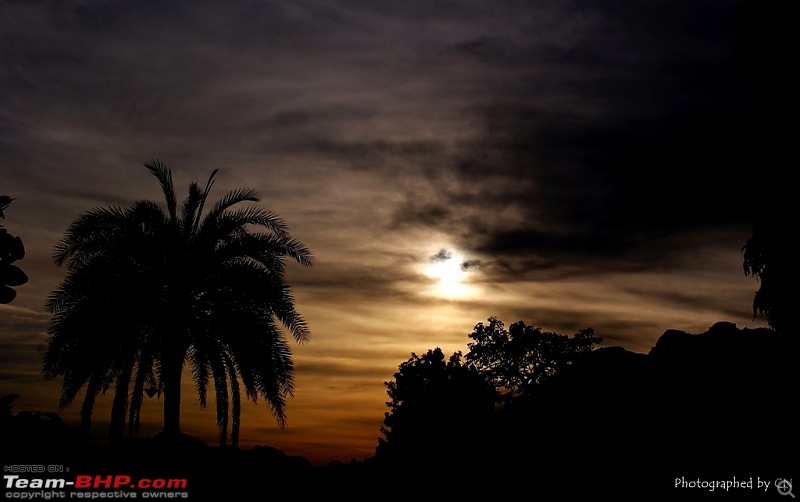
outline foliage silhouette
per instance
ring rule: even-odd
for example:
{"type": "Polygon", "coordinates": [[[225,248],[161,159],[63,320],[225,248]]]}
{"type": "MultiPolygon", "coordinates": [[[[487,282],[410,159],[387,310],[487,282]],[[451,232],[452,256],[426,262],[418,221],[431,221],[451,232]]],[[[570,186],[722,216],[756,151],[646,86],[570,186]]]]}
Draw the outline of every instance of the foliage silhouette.
{"type": "Polygon", "coordinates": [[[551,332],[547,332],[519,321],[505,329],[503,322],[495,317],[489,317],[488,324],[478,323],[469,337],[474,341],[468,344],[469,350],[466,356],[466,361],[489,379],[499,392],[507,398],[517,397],[528,394],[534,385],[542,383],[574,362],[579,355],[592,350],[594,345],[602,342],[602,338],[595,336],[592,328],[583,329],[571,337],[551,332]]]}
{"type": "MultiPolygon", "coordinates": [[[[441,435],[432,434],[401,455],[379,444],[375,457],[347,464],[336,462],[324,468],[313,468],[301,457],[290,457],[268,446],[245,449],[210,447],[193,437],[134,438],[113,449],[78,441],[67,427],[50,414],[21,412],[14,416],[9,413],[13,395],[0,399],[0,416],[3,450],[12,463],[69,464],[75,471],[96,474],[129,473],[133,478],[188,477],[190,498],[200,500],[247,499],[265,474],[282,481],[269,493],[317,496],[322,486],[328,496],[345,495],[351,500],[371,500],[388,490],[432,497],[468,493],[471,498],[511,493],[549,500],[609,495],[626,500],[707,500],[716,496],[750,501],[756,491],[676,489],[674,480],[718,480],[790,477],[798,439],[792,432],[799,416],[790,403],[796,383],[796,337],[785,337],[768,328],[738,329],[733,323],[719,322],[700,335],[667,329],[648,353],[637,353],[618,347],[604,347],[582,353],[573,363],[532,388],[531,393],[492,409],[493,388],[485,386],[487,408],[474,406],[471,384],[461,385],[443,376],[476,374],[457,352],[448,361],[439,348],[411,358],[403,365],[406,375],[417,375],[403,389],[427,389],[447,403],[427,402],[429,408],[449,410],[437,425],[441,435]]],[[[407,395],[418,402],[417,390],[407,395]]]]}
{"type": "Polygon", "coordinates": [[[760,219],[753,223],[753,232],[743,248],[743,266],[745,274],[755,276],[760,282],[760,286],[753,299],[753,317],[763,316],[772,328],[783,334],[797,331],[797,321],[794,313],[799,299],[796,291],[800,278],[799,266],[794,251],[796,245],[793,233],[786,228],[781,220],[760,219]]]}
{"type": "MultiPolygon", "coordinates": [[[[13,236],[9,234],[5,227],[0,224],[0,304],[7,304],[12,302],[16,297],[17,293],[14,288],[25,284],[29,281],[27,275],[18,267],[12,263],[24,258],[25,252],[23,243],[19,236],[13,236]]],[[[11,197],[4,195],[0,197],[0,219],[5,219],[4,212],[13,200],[11,197]]]]}
{"type": "MultiPolygon", "coordinates": [[[[509,435],[528,435],[527,426],[532,420],[527,414],[527,406],[538,398],[537,389],[570,366],[602,340],[590,329],[582,330],[572,337],[543,331],[519,321],[506,330],[499,318],[489,317],[488,324],[478,323],[469,337],[473,340],[465,357],[458,351],[447,360],[439,347],[421,356],[414,354],[400,365],[392,381],[385,383],[390,401],[385,404],[391,409],[386,412],[376,452],[376,461],[397,467],[423,464],[433,466],[444,461],[455,465],[465,461],[474,467],[506,453],[507,445],[516,442],[509,435]]],[[[591,382],[585,382],[587,389],[592,386],[591,382]]]]}
{"type": "Polygon", "coordinates": [[[189,364],[202,408],[206,406],[209,382],[214,384],[221,445],[226,443],[230,423],[232,444],[238,445],[241,394],[254,401],[263,396],[280,426],[286,425],[286,399],[294,393],[294,377],[291,351],[278,324],[282,324],[299,344],[309,341],[310,332],[302,316],[296,311],[290,286],[286,283],[284,259],[289,258],[304,266],[312,266],[311,251],[289,235],[287,226],[277,215],[259,206],[240,204],[260,201],[254,189],[240,188],[229,192],[203,213],[217,170],[213,171],[203,189],[193,181],[179,209],[170,169],[155,159],[144,165],[160,184],[166,202],[166,212],[154,202],[141,200],[126,208],[113,207],[92,209],[79,216],[68,228],[53,254],[56,265],[65,265],[69,272],[60,287],[52,292],[45,307],[52,316],[42,372],[49,378],[63,377],[60,407],[69,406],[81,388],[87,388],[81,414],[84,429],[88,427],[96,396],[114,386],[110,440],[120,442],[127,412],[130,435],[138,425],[145,385],[156,386],[164,401],[164,434],[180,436],[181,379],[184,366],[189,364]],[[134,388],[128,400],[130,383],[134,388]]]}
{"type": "Polygon", "coordinates": [[[742,248],[744,274],[758,279],[760,284],[752,303],[754,319],[762,315],[779,334],[797,333],[798,327],[794,314],[798,301],[797,286],[800,281],[800,266],[794,252],[798,217],[796,207],[797,186],[791,169],[787,169],[787,160],[794,157],[795,131],[787,125],[787,118],[796,116],[800,109],[800,78],[791,63],[795,57],[796,38],[793,20],[798,16],[798,4],[773,0],[744,0],[739,16],[740,34],[734,58],[734,65],[744,89],[751,93],[753,99],[749,119],[749,145],[744,145],[751,153],[747,159],[749,198],[752,208],[752,235],[742,248]]]}
{"type": "MultiPolygon", "coordinates": [[[[425,357],[414,356],[401,365],[401,375],[415,374],[417,385],[403,385],[403,400],[419,402],[440,400],[426,407],[452,410],[447,419],[453,424],[468,424],[468,430],[438,426],[433,420],[426,431],[425,414],[417,414],[415,426],[423,438],[401,457],[390,448],[393,439],[376,447],[377,476],[385,469],[403,473],[406,479],[435,474],[436,467],[471,473],[463,485],[473,494],[517,487],[530,496],[560,493],[570,499],[583,495],[613,494],[689,500],[709,494],[674,489],[674,479],[729,479],[733,472],[739,477],[757,473],[763,478],[785,476],[797,443],[796,435],[787,436],[797,422],[797,412],[786,405],[786,398],[792,395],[796,372],[793,365],[794,338],[782,337],[769,328],[738,329],[734,323],[720,322],[698,335],[676,330],[666,330],[649,353],[635,353],[617,346],[580,351],[568,364],[522,394],[513,396],[478,419],[457,415],[479,403],[467,393],[448,395],[431,391],[429,375],[445,373],[441,352],[429,351],[425,357]],[[460,448],[453,448],[455,434],[463,440],[460,448]]],[[[404,416],[386,414],[394,418],[393,426],[400,430],[404,416]]],[[[400,386],[388,386],[394,394],[400,386]]],[[[476,369],[467,363],[462,368],[476,369]]]]}
{"type": "Polygon", "coordinates": [[[379,439],[376,456],[394,462],[412,458],[436,458],[432,454],[442,449],[457,451],[465,446],[465,440],[473,430],[480,430],[493,406],[496,397],[493,387],[474,368],[462,363],[462,354],[456,351],[446,360],[441,348],[436,348],[419,357],[414,352],[408,360],[400,364],[393,381],[385,383],[390,401],[385,404],[391,409],[386,414],[380,430],[384,437],[379,439]]]}

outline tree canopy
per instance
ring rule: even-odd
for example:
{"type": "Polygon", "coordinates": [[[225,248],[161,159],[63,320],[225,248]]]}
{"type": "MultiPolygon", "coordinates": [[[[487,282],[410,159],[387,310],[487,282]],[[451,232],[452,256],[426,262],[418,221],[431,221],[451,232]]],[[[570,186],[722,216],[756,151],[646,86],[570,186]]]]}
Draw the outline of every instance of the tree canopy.
{"type": "Polygon", "coordinates": [[[293,293],[285,278],[285,258],[309,267],[313,260],[307,248],[289,235],[287,226],[278,215],[259,206],[242,204],[259,202],[258,194],[250,188],[233,189],[204,211],[217,171],[211,173],[204,188],[192,181],[186,197],[179,207],[170,169],[156,159],[144,165],[161,185],[166,208],[143,199],[126,208],[96,208],[83,213],[69,226],[54,253],[54,263],[67,267],[67,278],[49,297],[46,308],[52,315],[43,369],[48,378],[63,377],[61,406],[68,406],[82,388],[86,389],[81,415],[86,428],[91,416],[96,396],[114,386],[111,426],[111,441],[120,440],[127,411],[131,434],[138,424],[145,385],[164,395],[164,432],[173,435],[180,433],[181,378],[184,366],[189,365],[201,406],[206,407],[209,382],[214,384],[220,441],[225,444],[230,424],[232,443],[237,444],[242,393],[254,402],[264,397],[281,427],[286,423],[286,399],[294,393],[294,370],[289,346],[278,324],[282,324],[298,343],[309,341],[310,332],[302,316],[295,310],[293,293]]]}
{"type": "Polygon", "coordinates": [[[797,330],[794,314],[799,297],[796,292],[800,277],[800,266],[794,253],[795,245],[793,232],[789,224],[780,218],[761,218],[754,222],[752,235],[743,247],[743,266],[745,275],[756,277],[760,283],[759,290],[755,293],[752,305],[754,318],[761,316],[765,318],[770,326],[782,335],[797,330]]]}
{"type": "Polygon", "coordinates": [[[417,462],[446,458],[475,458],[476,450],[490,456],[503,448],[495,443],[507,441],[510,428],[523,434],[528,415],[516,417],[515,413],[526,414],[530,408],[529,402],[536,399],[535,389],[575,362],[581,354],[591,351],[595,344],[602,342],[591,328],[581,330],[571,337],[542,330],[519,321],[506,328],[497,317],[490,317],[487,324],[478,323],[470,336],[469,353],[454,352],[448,359],[438,347],[420,356],[415,353],[400,365],[392,381],[385,382],[389,399],[376,454],[376,458],[390,462],[413,458],[417,462]],[[526,406],[514,407],[515,400],[526,400],[526,406]]]}
{"type": "Polygon", "coordinates": [[[420,356],[413,352],[409,359],[401,364],[392,381],[385,383],[390,401],[385,404],[391,409],[385,415],[381,431],[384,437],[379,440],[377,455],[394,459],[410,457],[418,458],[443,449],[453,450],[464,447],[466,437],[483,423],[494,404],[496,395],[493,388],[477,370],[463,363],[461,352],[456,352],[446,359],[442,350],[437,347],[420,356]]]}
{"type": "Polygon", "coordinates": [[[504,323],[495,317],[489,317],[487,324],[478,323],[469,337],[473,340],[468,344],[469,350],[465,358],[467,362],[487,378],[501,394],[511,397],[525,395],[536,385],[542,383],[575,361],[578,356],[593,349],[594,345],[602,342],[602,338],[595,336],[592,328],[582,329],[571,337],[553,332],[548,332],[520,321],[514,323],[506,329],[504,323]]]}

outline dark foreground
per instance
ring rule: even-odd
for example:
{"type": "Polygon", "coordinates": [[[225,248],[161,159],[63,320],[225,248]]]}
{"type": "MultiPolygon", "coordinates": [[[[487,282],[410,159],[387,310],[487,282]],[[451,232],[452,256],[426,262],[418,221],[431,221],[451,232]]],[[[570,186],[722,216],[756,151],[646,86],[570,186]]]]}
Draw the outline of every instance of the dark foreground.
{"type": "Polygon", "coordinates": [[[477,427],[473,434],[445,437],[425,450],[399,458],[372,457],[363,461],[314,467],[302,457],[293,457],[266,446],[244,450],[210,446],[190,436],[140,438],[114,448],[85,442],[54,415],[4,412],[2,424],[3,492],[6,499],[83,498],[106,499],[142,498],[183,499],[199,501],[270,500],[280,497],[348,498],[354,500],[497,499],[511,497],[529,500],[575,500],[609,496],[635,500],[791,500],[788,485],[774,486],[777,481],[797,479],[798,432],[796,342],[767,330],[739,330],[730,323],[718,323],[706,333],[695,335],[669,330],[648,354],[637,354],[615,347],[596,349],[495,428],[477,427]],[[80,487],[37,488],[33,479],[62,479],[79,482],[80,487]],[[44,467],[45,472],[11,472],[28,465],[44,467]],[[64,472],[46,472],[49,466],[64,466],[64,472]],[[144,479],[149,488],[134,486],[144,479]]]}

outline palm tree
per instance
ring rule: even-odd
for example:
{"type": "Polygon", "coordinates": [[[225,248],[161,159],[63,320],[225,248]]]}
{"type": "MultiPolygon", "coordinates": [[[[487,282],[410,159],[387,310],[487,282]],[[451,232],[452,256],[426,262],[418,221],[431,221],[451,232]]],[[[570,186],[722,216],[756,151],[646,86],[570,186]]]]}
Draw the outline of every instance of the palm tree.
{"type": "MultiPolygon", "coordinates": [[[[44,308],[53,315],[49,326],[50,337],[44,360],[43,372],[48,378],[63,377],[59,408],[68,407],[85,385],[86,391],[81,413],[81,429],[88,433],[96,397],[116,382],[112,407],[110,439],[112,443],[121,441],[124,428],[124,417],[128,402],[128,388],[136,360],[146,360],[148,340],[142,313],[155,311],[158,289],[154,279],[155,254],[145,252],[150,249],[132,210],[109,208],[89,210],[71,225],[66,234],[74,241],[82,239],[80,245],[73,241],[73,247],[81,249],[69,259],[69,272],[62,285],[50,295],[44,308]]],[[[153,382],[152,365],[138,364],[136,380],[153,382]]],[[[67,258],[61,251],[62,242],[55,255],[56,264],[62,265],[67,258]]],[[[138,420],[138,410],[135,406],[131,408],[132,424],[138,420]]]]}
{"type": "Polygon", "coordinates": [[[112,415],[112,434],[120,435],[127,410],[131,433],[138,424],[144,385],[157,383],[164,396],[164,433],[180,434],[181,383],[184,366],[189,363],[201,404],[205,408],[209,381],[214,383],[221,443],[226,442],[229,406],[233,412],[232,443],[237,444],[242,392],[254,402],[263,396],[281,427],[286,425],[285,403],[294,391],[292,353],[278,324],[282,324],[299,344],[309,341],[310,334],[305,321],[294,308],[294,298],[285,278],[285,258],[310,267],[313,260],[307,248],[289,235],[287,226],[276,214],[254,205],[242,207],[241,203],[260,201],[253,189],[237,189],[226,194],[207,211],[203,211],[217,172],[211,174],[203,190],[193,181],[179,211],[170,169],[155,160],[144,165],[160,182],[167,210],[150,201],[139,201],[127,209],[112,208],[91,210],[74,221],[55,250],[55,263],[68,266],[67,279],[51,296],[46,307],[53,316],[43,372],[50,377],[63,376],[62,405],[68,405],[82,386],[88,389],[84,408],[89,419],[93,397],[116,383],[112,415]],[[89,362],[74,348],[103,339],[102,347],[89,362]],[[91,313],[112,316],[105,329],[99,328],[91,313]],[[131,380],[135,387],[129,402],[128,395],[131,380]],[[123,318],[126,326],[112,320],[123,318]]]}

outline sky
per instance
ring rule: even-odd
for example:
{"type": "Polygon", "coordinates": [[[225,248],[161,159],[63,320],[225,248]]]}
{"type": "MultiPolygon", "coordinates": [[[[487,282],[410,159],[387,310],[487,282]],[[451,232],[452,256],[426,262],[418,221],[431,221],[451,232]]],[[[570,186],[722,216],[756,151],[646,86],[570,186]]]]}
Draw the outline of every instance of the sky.
{"type": "MultiPolygon", "coordinates": [[[[52,251],[72,220],[92,207],[126,206],[141,198],[162,202],[160,187],[142,164],[156,158],[171,168],[179,193],[219,168],[211,200],[238,186],[257,189],[263,206],[279,214],[315,257],[313,267],[288,266],[297,308],[311,327],[311,342],[292,345],[297,389],[287,405],[287,428],[280,430],[263,402],[244,408],[241,446],[266,444],[319,463],[372,456],[387,402],[384,384],[410,355],[434,348],[465,352],[474,326],[494,315],[508,325],[519,320],[567,336],[589,326],[609,345],[646,353],[668,328],[700,333],[722,319],[746,328],[766,325],[753,317],[752,301],[759,282],[743,273],[741,249],[752,231],[747,179],[754,153],[748,146],[752,92],[735,71],[742,2],[726,0],[578,1],[249,1],[169,0],[162,2],[7,0],[0,3],[0,192],[15,198],[1,224],[24,241],[27,253],[19,265],[30,277],[11,304],[0,307],[0,394],[20,393],[14,409],[57,410],[59,381],[43,381],[40,370],[49,319],[42,306],[67,272],[52,263],[52,251]]],[[[213,442],[217,434],[213,406],[201,411],[187,377],[182,409],[184,431],[213,442]]],[[[145,404],[146,432],[158,432],[161,402],[154,398],[145,404]]],[[[109,396],[99,403],[94,429],[103,436],[109,396]]],[[[67,420],[75,420],[79,405],[58,411],[67,420]]]]}

